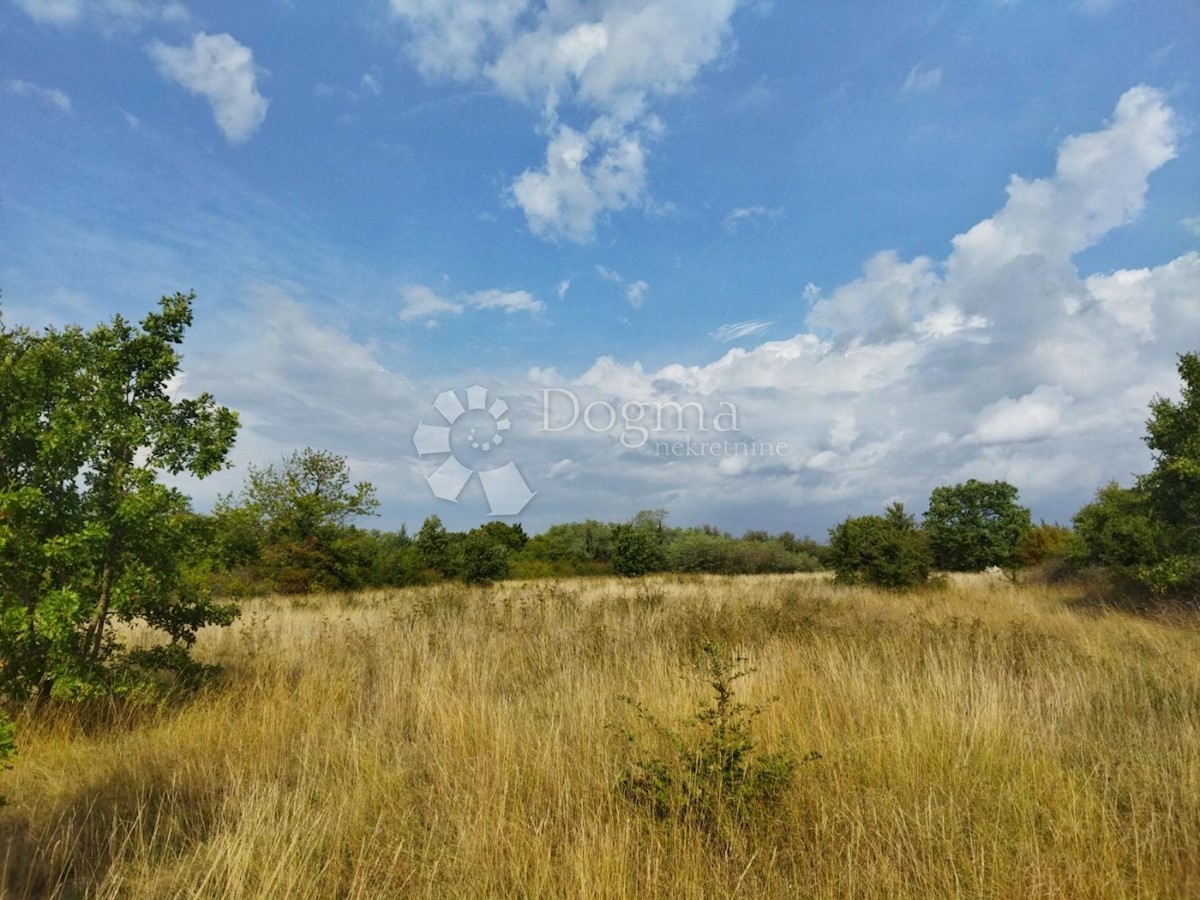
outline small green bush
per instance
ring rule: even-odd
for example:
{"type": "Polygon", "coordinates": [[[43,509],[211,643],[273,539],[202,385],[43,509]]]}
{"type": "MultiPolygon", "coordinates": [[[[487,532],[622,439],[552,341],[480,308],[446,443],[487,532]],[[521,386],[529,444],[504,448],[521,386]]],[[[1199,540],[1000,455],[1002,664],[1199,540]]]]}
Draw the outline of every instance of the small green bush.
{"type": "MultiPolygon", "coordinates": [[[[728,656],[711,643],[704,643],[702,667],[714,693],[711,702],[703,703],[681,732],[664,725],[633,698],[623,698],[657,737],[658,751],[641,751],[618,784],[619,793],[658,818],[710,828],[730,823],[745,824],[770,815],[781,804],[793,782],[798,760],[786,750],[764,753],[755,744],[751,731],[752,722],[764,709],[737,702],[733,684],[753,670],[737,668],[745,660],[728,656]]],[[[639,738],[631,732],[623,732],[626,739],[636,747],[639,738]]],[[[806,760],[819,758],[819,754],[810,753],[806,760]]]]}
{"type": "Polygon", "coordinates": [[[827,561],[836,574],[836,582],[849,585],[865,584],[892,589],[903,589],[926,584],[932,565],[932,556],[927,535],[916,527],[914,518],[905,513],[901,503],[890,506],[885,516],[867,516],[847,519],[830,531],[830,548],[827,561]]]}

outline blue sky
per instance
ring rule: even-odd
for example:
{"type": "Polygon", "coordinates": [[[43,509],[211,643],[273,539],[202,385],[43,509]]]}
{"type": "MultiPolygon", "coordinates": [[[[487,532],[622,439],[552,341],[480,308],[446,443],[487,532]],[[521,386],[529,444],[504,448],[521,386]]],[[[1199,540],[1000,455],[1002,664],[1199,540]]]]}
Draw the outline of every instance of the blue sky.
{"type": "Polygon", "coordinates": [[[1196,142],[1200,9],[1194,3],[1120,1],[808,4],[727,0],[374,0],[360,4],[160,2],[156,0],[4,0],[0,14],[0,272],[6,321],[39,325],[143,314],[160,294],[195,288],[199,297],[181,391],[209,390],[244,414],[235,470],[190,489],[200,506],[239,484],[245,466],[309,444],[340,452],[381,489],[385,527],[436,512],[458,527],[486,518],[489,504],[474,480],[455,504],[434,498],[425,481],[441,460],[417,457],[411,436],[439,392],[481,383],[512,406],[513,435],[496,461],[513,461],[537,495],[521,515],[532,529],[569,518],[627,518],[642,507],[667,506],[676,522],[821,532],[839,518],[900,499],[921,511],[931,486],[971,477],[1011,479],[1039,517],[1066,519],[1102,483],[1149,467],[1140,437],[1150,396],[1174,391],[1173,354],[1200,347],[1200,178],[1196,142]],[[741,436],[788,445],[780,457],[679,458],[621,445],[618,432],[540,429],[542,391],[553,388],[608,405],[698,402],[710,418],[722,402],[737,406],[741,436]]]}

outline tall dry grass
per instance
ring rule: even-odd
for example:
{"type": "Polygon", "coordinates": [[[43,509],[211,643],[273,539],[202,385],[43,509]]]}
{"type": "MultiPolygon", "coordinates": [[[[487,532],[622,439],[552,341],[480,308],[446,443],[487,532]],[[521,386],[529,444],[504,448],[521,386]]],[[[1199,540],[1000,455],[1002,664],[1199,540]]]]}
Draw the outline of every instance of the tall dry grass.
{"type": "Polygon", "coordinates": [[[907,596],[843,589],[810,577],[746,577],[431,588],[372,595],[253,602],[234,628],[203,634],[199,655],[226,667],[223,681],[199,696],[155,709],[65,710],[20,724],[21,759],[1,778],[0,845],[5,897],[728,897],[1200,897],[1200,629],[1194,619],[1156,620],[1076,606],[1069,590],[957,582],[944,592],[907,596]],[[609,724],[630,727],[628,694],[667,724],[685,720],[708,690],[693,666],[705,639],[733,649],[757,669],[738,684],[741,700],[767,705],[754,733],[763,749],[820,750],[823,759],[801,766],[782,808],[742,826],[721,829],[659,821],[615,791],[634,751],[609,724]]]}

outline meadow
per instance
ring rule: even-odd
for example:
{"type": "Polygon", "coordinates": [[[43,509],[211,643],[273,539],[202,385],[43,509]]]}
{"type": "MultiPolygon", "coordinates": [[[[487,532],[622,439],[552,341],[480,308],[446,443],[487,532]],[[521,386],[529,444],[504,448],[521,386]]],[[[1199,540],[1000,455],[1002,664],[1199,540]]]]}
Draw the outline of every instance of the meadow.
{"type": "Polygon", "coordinates": [[[1141,615],[1096,605],[1080,587],[1020,585],[983,577],[960,577],[941,589],[902,594],[836,586],[820,575],[513,581],[488,588],[447,585],[382,592],[247,601],[235,626],[202,632],[196,656],[224,667],[220,678],[198,694],[153,705],[53,709],[17,719],[21,756],[0,778],[0,874],[4,898],[731,897],[1200,897],[1200,617],[1189,613],[1141,615]],[[762,710],[750,727],[756,751],[790,753],[797,762],[792,780],[772,802],[711,818],[658,815],[630,794],[627,777],[639,753],[666,753],[662,739],[636,709],[679,731],[714,691],[701,667],[706,643],[743,659],[751,672],[734,683],[738,700],[762,710]]]}

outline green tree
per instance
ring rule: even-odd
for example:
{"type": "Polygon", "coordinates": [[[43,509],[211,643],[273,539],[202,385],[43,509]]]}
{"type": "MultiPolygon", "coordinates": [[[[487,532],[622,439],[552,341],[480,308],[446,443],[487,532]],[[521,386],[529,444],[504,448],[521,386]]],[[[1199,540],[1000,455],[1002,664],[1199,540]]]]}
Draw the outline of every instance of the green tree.
{"type": "Polygon", "coordinates": [[[836,581],[842,584],[866,584],[892,589],[908,588],[926,583],[932,564],[932,557],[927,536],[916,525],[914,518],[906,513],[902,504],[896,503],[887,509],[885,516],[866,516],[847,519],[831,530],[827,564],[835,571],[836,581]]]}
{"type": "Polygon", "coordinates": [[[463,581],[469,584],[490,584],[504,579],[508,575],[511,551],[508,545],[496,536],[495,532],[485,526],[468,532],[463,538],[461,544],[461,561],[459,565],[459,574],[463,581]]]}
{"type": "Polygon", "coordinates": [[[1153,516],[1152,507],[1144,491],[1136,488],[1122,488],[1115,481],[1096,491],[1095,500],[1085,506],[1073,517],[1079,560],[1082,564],[1128,570],[1155,562],[1160,556],[1160,528],[1153,516]]]}
{"type": "Polygon", "coordinates": [[[1181,354],[1177,367],[1182,383],[1180,401],[1157,396],[1152,400],[1145,439],[1154,456],[1153,470],[1139,481],[1139,487],[1145,496],[1150,513],[1159,528],[1160,554],[1142,574],[1142,580],[1157,592],[1200,596],[1200,353],[1181,354]]]}
{"type": "Polygon", "coordinates": [[[959,571],[980,571],[991,566],[1010,568],[1018,563],[1016,552],[1021,537],[1032,525],[1030,510],[1018,505],[1018,489],[1005,481],[983,482],[973,479],[961,484],[933,489],[924,521],[924,529],[928,534],[936,566],[944,570],[959,571]]]}
{"type": "Polygon", "coordinates": [[[613,569],[617,574],[629,577],[634,577],[662,570],[665,566],[663,539],[661,532],[646,523],[613,526],[612,557],[613,569]]]}
{"type": "MultiPolygon", "coordinates": [[[[250,466],[242,497],[242,508],[250,513],[263,535],[262,562],[279,590],[285,593],[304,593],[314,590],[357,587],[362,584],[366,562],[358,552],[360,545],[350,533],[352,518],[374,515],[379,505],[374,487],[368,482],[352,483],[346,458],[330,452],[309,448],[286,455],[280,465],[250,466]]],[[[240,527],[244,536],[246,523],[226,514],[227,524],[240,527]]]]}
{"type": "Polygon", "coordinates": [[[426,568],[434,570],[444,575],[449,574],[451,569],[450,552],[450,540],[446,529],[437,515],[431,515],[425,519],[415,539],[415,545],[419,556],[426,568]]]}
{"type": "Polygon", "coordinates": [[[259,516],[270,537],[302,541],[312,538],[330,538],[346,527],[352,518],[374,515],[379,505],[374,487],[368,482],[352,483],[346,458],[330,452],[306,448],[286,456],[280,466],[250,467],[243,495],[243,504],[259,516]]]}
{"type": "Polygon", "coordinates": [[[173,400],[171,384],[180,370],[179,346],[192,320],[192,294],[164,297],[138,327],[119,316],[87,332],[77,326],[43,332],[0,326],[0,689],[12,699],[82,696],[98,692],[137,690],[164,669],[186,677],[199,672],[188,651],[199,628],[232,622],[236,609],[216,604],[187,577],[185,562],[196,549],[197,531],[185,496],[158,481],[163,474],[205,476],[223,468],[237,432],[237,417],[206,394],[190,399],[173,400]],[[165,643],[133,650],[122,644],[113,622],[139,623],[166,636],[165,643]]]}

